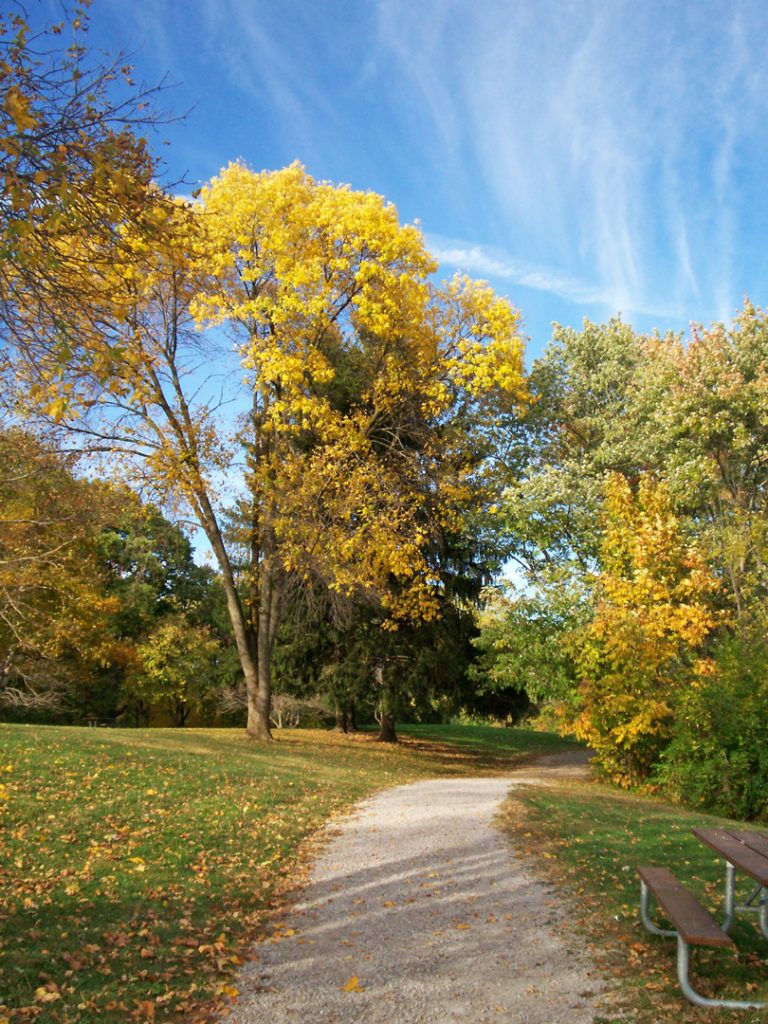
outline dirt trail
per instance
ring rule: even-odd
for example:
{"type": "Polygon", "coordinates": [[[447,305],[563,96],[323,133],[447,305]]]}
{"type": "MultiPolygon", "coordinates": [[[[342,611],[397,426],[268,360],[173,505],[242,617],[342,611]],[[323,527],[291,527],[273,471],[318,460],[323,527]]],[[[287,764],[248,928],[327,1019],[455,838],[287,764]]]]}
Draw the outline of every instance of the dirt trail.
{"type": "Polygon", "coordinates": [[[583,755],[547,755],[507,778],[466,778],[423,781],[389,790],[359,804],[352,815],[333,826],[333,835],[316,864],[302,898],[282,926],[280,940],[261,943],[238,985],[242,993],[230,1020],[243,1024],[304,1024],[445,1024],[449,1022],[523,1024],[589,1024],[599,1009],[602,985],[552,887],[542,882],[492,825],[501,802],[515,785],[587,773],[583,755]]]}

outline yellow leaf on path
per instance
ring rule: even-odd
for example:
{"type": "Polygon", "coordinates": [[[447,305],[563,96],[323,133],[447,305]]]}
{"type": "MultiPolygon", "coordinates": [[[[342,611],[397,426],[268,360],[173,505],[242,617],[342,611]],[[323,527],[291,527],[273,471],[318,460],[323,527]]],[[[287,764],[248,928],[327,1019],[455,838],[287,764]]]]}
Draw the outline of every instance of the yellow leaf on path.
{"type": "Polygon", "coordinates": [[[359,976],[352,976],[347,982],[346,984],[341,987],[341,990],[347,992],[357,992],[365,990],[359,983],[359,976]]]}
{"type": "Polygon", "coordinates": [[[468,930],[471,926],[465,923],[461,923],[456,926],[458,930],[468,930]]]}
{"type": "Polygon", "coordinates": [[[383,903],[384,908],[385,907],[389,907],[387,908],[395,907],[396,905],[395,901],[389,900],[388,900],[383,903]]]}

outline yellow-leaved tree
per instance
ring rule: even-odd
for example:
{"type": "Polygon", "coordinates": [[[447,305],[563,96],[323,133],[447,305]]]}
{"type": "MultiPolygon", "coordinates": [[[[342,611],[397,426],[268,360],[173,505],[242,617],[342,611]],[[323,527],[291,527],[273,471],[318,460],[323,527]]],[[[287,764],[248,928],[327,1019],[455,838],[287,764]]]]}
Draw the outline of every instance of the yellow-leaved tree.
{"type": "Polygon", "coordinates": [[[576,638],[577,662],[580,684],[574,732],[594,748],[598,764],[621,785],[632,785],[644,780],[671,737],[682,694],[713,670],[703,645],[719,621],[711,600],[719,586],[698,547],[685,538],[665,484],[643,476],[635,493],[625,477],[614,473],[607,478],[604,530],[600,548],[600,572],[597,582],[597,605],[593,620],[576,638]]]}
{"type": "MultiPolygon", "coordinates": [[[[123,54],[109,60],[86,47],[89,0],[79,2],[57,4],[59,20],[38,31],[31,28],[22,5],[9,5],[0,16],[0,335],[24,347],[33,335],[36,344],[76,345],[79,330],[85,322],[105,332],[116,315],[105,287],[116,263],[131,262],[134,254],[123,243],[126,224],[134,234],[151,235],[169,200],[153,183],[159,168],[141,132],[166,119],[153,113],[151,105],[162,89],[135,85],[123,54]]],[[[0,348],[0,373],[4,353],[0,348]]]]}
{"type": "Polygon", "coordinates": [[[248,698],[248,734],[268,739],[272,648],[291,590],[321,585],[342,601],[366,601],[378,607],[383,626],[394,629],[401,620],[428,620],[439,613],[441,580],[432,557],[444,530],[458,530],[467,504],[479,499],[491,428],[500,413],[527,402],[517,313],[485,285],[459,278],[439,289],[429,279],[436,268],[417,229],[400,225],[395,208],[376,195],[313,180],[298,163],[278,172],[257,173],[233,163],[205,187],[192,210],[181,206],[168,221],[162,246],[135,237],[136,260],[117,267],[109,294],[124,307],[126,327],[118,343],[89,326],[65,362],[56,348],[38,348],[34,365],[22,357],[15,367],[29,401],[63,429],[110,456],[121,452],[123,469],[186,503],[207,535],[221,570],[248,698]]]}

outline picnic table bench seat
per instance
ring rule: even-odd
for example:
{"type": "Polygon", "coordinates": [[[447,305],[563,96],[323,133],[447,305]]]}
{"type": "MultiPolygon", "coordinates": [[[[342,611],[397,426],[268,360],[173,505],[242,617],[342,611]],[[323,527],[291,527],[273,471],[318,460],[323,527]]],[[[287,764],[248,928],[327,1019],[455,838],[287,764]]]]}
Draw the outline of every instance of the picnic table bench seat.
{"type": "Polygon", "coordinates": [[[680,883],[671,870],[665,867],[638,867],[641,884],[641,917],[644,925],[655,935],[677,936],[677,973],[682,992],[693,1004],[708,1008],[717,1007],[736,1009],[756,1009],[764,1007],[764,1003],[711,998],[700,995],[692,987],[689,979],[691,946],[724,947],[734,947],[734,942],[718,924],[707,909],[680,883]],[[649,914],[649,896],[650,892],[673,926],[673,931],[660,928],[651,921],[649,914]]]}
{"type": "Polygon", "coordinates": [[[654,895],[658,904],[674,926],[675,932],[684,938],[689,945],[713,946],[734,946],[733,941],[718,925],[708,910],[702,906],[692,894],[680,883],[671,870],[665,867],[639,867],[638,873],[641,880],[654,895]]]}

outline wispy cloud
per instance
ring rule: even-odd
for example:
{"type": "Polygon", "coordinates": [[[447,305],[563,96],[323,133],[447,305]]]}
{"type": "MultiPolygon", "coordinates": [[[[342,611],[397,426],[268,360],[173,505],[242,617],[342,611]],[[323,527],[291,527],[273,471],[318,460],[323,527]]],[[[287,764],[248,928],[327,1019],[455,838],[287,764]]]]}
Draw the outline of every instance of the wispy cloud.
{"type": "MultiPolygon", "coordinates": [[[[652,310],[675,315],[727,315],[738,302],[735,277],[749,275],[734,247],[744,224],[742,181],[751,170],[746,155],[757,161],[766,148],[759,135],[768,110],[768,72],[759,44],[768,25],[768,10],[757,0],[709,0],[693,7],[652,0],[640,5],[630,0],[508,4],[505,0],[489,0],[472,8],[463,3],[435,0],[429,7],[453,18],[453,38],[437,34],[425,63],[423,39],[414,29],[409,0],[381,0],[388,28],[379,42],[390,47],[406,80],[438,110],[433,146],[445,137],[448,164],[455,159],[457,136],[465,147],[464,160],[486,187],[485,208],[476,207],[476,222],[459,224],[462,234],[504,244],[505,233],[531,261],[502,260],[508,279],[549,290],[573,301],[604,301],[623,310],[652,310]]],[[[419,8],[425,24],[431,16],[419,8]]]]}
{"type": "MultiPolygon", "coordinates": [[[[319,55],[306,48],[309,41],[305,32],[296,32],[297,43],[291,46],[290,41],[282,39],[280,12],[238,0],[202,0],[201,11],[212,55],[230,81],[262,114],[283,122],[293,138],[306,149],[312,148],[316,135],[317,121],[327,119],[333,115],[333,102],[320,87],[313,70],[319,55]]],[[[254,112],[253,107],[246,115],[251,119],[254,112]]]]}
{"type": "Polygon", "coordinates": [[[645,315],[677,316],[676,311],[669,307],[650,307],[623,304],[620,296],[605,290],[598,285],[572,276],[563,270],[516,259],[499,249],[465,241],[445,238],[431,233],[426,236],[427,247],[442,267],[507,282],[553,295],[579,305],[598,306],[610,313],[641,313],[645,315]]]}
{"type": "Polygon", "coordinates": [[[690,4],[656,0],[482,0],[375,0],[367,4],[297,0],[257,4],[250,0],[197,0],[191,19],[185,6],[162,0],[137,8],[126,0],[105,0],[167,66],[196,75],[205,113],[196,116],[201,147],[216,135],[215,166],[241,155],[258,167],[302,159],[316,174],[385,192],[408,218],[421,217],[444,253],[443,262],[557,296],[568,303],[600,305],[611,311],[649,311],[681,321],[731,316],[745,291],[764,304],[768,265],[764,239],[768,218],[763,169],[768,161],[768,66],[762,50],[768,27],[766,0],[702,0],[690,4]]]}

